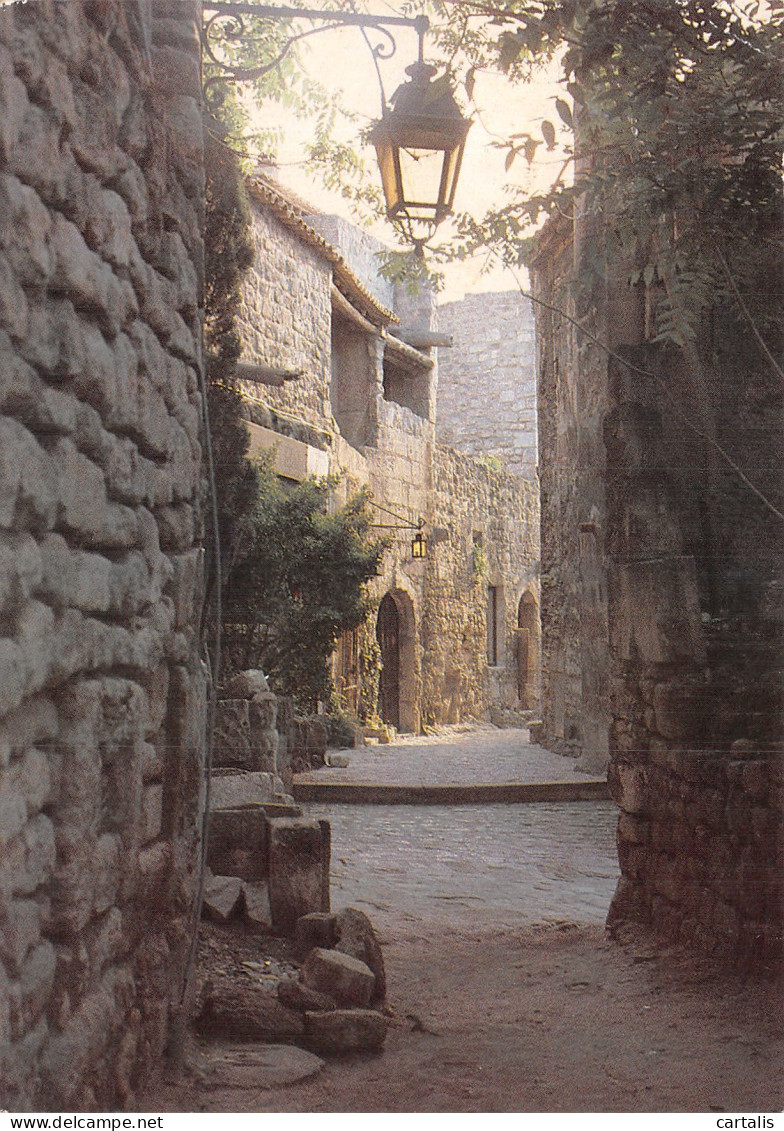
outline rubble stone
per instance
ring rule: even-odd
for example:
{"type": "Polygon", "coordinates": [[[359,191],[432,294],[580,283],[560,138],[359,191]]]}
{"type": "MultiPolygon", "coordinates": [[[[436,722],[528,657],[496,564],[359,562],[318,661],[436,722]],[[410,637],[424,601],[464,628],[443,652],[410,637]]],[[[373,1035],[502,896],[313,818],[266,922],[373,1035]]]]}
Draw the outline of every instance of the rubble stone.
{"type": "Polygon", "coordinates": [[[331,1011],[337,1009],[337,1004],[334,998],[326,994],[310,988],[300,981],[289,977],[279,982],[277,990],[278,997],[286,1007],[303,1013],[310,1011],[331,1011]]]}
{"type": "Polygon", "coordinates": [[[387,987],[383,955],[370,919],[365,913],[355,908],[350,907],[338,911],[334,916],[334,925],[338,940],[334,945],[336,950],[351,956],[366,964],[374,974],[374,987],[370,1000],[384,1000],[387,987]]]}
{"type": "Polygon", "coordinates": [[[338,938],[334,914],[322,912],[313,912],[298,918],[294,928],[293,942],[295,951],[300,958],[304,958],[309,952],[315,948],[333,949],[338,938]]]}
{"type": "Polygon", "coordinates": [[[341,1007],[364,1007],[368,1005],[374,990],[375,978],[372,971],[364,962],[335,950],[316,948],[306,957],[301,970],[300,979],[306,987],[328,995],[341,1007]]]}
{"type": "Polygon", "coordinates": [[[305,1038],[309,1046],[325,1052],[338,1054],[359,1051],[379,1051],[384,1043],[388,1027],[388,1021],[384,1016],[372,1010],[358,1009],[349,1009],[330,1012],[307,1012],[304,1016],[305,1038]]]}
{"type": "Polygon", "coordinates": [[[246,921],[253,926],[268,929],[272,928],[272,916],[269,897],[269,887],[267,882],[250,883],[246,881],[243,885],[243,889],[246,921]]]}
{"type": "Polygon", "coordinates": [[[302,1015],[285,1007],[275,994],[251,985],[244,985],[240,988],[230,984],[223,984],[212,989],[206,996],[196,1021],[197,1030],[204,1035],[229,1037],[274,1042],[290,1040],[301,1036],[304,1030],[302,1015]]]}
{"type": "Polygon", "coordinates": [[[208,874],[205,880],[203,910],[205,916],[217,922],[227,922],[238,910],[243,894],[243,883],[238,877],[230,876],[216,876],[208,874]]]}

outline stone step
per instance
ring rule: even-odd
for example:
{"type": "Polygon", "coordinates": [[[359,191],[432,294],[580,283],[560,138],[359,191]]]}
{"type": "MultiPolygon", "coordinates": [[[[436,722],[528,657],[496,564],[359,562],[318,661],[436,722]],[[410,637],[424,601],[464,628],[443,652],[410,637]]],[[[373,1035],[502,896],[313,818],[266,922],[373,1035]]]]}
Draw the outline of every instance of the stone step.
{"type": "Polygon", "coordinates": [[[465,785],[385,785],[370,783],[358,783],[294,781],[293,793],[296,800],[303,803],[335,803],[381,805],[399,804],[414,805],[432,805],[586,801],[611,799],[606,779],[597,779],[526,783],[481,783],[465,785]]]}

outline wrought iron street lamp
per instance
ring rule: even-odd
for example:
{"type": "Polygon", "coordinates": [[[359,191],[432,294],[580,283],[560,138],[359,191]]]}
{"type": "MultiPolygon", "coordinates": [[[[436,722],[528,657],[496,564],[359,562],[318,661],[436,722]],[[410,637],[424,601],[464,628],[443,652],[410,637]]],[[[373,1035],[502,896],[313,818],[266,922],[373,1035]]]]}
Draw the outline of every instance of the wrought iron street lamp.
{"type": "Polygon", "coordinates": [[[398,88],[387,107],[382,95],[382,117],[370,130],[369,138],[375,147],[386,201],[387,216],[400,232],[419,252],[432,236],[436,228],[452,210],[470,121],[462,116],[446,75],[436,79],[436,68],[424,62],[424,37],[430,26],[427,17],[372,16],[354,12],[279,7],[227,0],[205,1],[205,8],[213,12],[204,23],[203,37],[207,54],[218,73],[208,80],[210,84],[227,79],[237,81],[257,79],[277,66],[294,42],[318,31],[349,25],[378,30],[388,39],[387,45],[371,49],[378,72],[378,58],[389,58],[394,51],[394,40],[387,26],[405,26],[415,29],[419,38],[419,59],[405,70],[411,79],[398,88]],[[253,68],[226,62],[217,55],[211,44],[219,20],[232,20],[232,27],[223,34],[237,46],[247,36],[243,16],[290,20],[300,18],[324,21],[326,26],[293,35],[276,60],[253,68]]]}
{"type": "Polygon", "coordinates": [[[376,149],[389,218],[409,242],[419,249],[431,238],[437,226],[452,211],[460,168],[471,122],[464,118],[456,102],[446,75],[434,81],[436,68],[424,62],[420,36],[420,58],[405,70],[411,80],[400,86],[392,97],[392,106],[373,127],[369,136],[376,149]]]}
{"type": "Polygon", "coordinates": [[[417,559],[421,559],[427,557],[427,541],[423,533],[419,531],[412,540],[411,546],[412,558],[417,559]]]}

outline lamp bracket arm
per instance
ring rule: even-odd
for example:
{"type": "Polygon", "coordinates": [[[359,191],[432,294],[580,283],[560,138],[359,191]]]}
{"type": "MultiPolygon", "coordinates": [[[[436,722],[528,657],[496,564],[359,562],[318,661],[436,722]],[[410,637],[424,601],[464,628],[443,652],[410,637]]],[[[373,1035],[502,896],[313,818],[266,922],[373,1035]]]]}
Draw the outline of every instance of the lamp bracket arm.
{"type": "Polygon", "coordinates": [[[410,17],[398,16],[380,16],[326,9],[314,9],[264,5],[232,0],[217,0],[203,4],[206,10],[222,15],[233,16],[250,15],[273,19],[319,19],[331,23],[367,27],[401,26],[413,28],[421,38],[430,27],[427,16],[410,17]]]}

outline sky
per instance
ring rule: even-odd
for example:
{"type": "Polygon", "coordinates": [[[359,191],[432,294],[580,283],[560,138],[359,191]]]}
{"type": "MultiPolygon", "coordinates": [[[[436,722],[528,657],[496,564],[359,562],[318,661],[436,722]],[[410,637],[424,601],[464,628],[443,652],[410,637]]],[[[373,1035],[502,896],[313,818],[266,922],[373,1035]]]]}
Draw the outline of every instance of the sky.
{"type": "MultiPolygon", "coordinates": [[[[480,216],[490,207],[500,207],[507,198],[504,187],[511,182],[529,189],[543,189],[556,177],[563,160],[540,146],[536,160],[530,170],[522,156],[517,159],[508,174],[504,168],[506,152],[491,146],[495,137],[526,130],[538,136],[543,117],[557,121],[554,106],[555,96],[565,97],[554,68],[530,84],[513,86],[500,74],[478,73],[473,106],[463,101],[463,109],[473,118],[457,192],[456,209],[480,216]]],[[[381,104],[379,86],[370,52],[358,28],[343,28],[314,36],[301,46],[302,60],[307,70],[330,91],[341,92],[343,102],[360,116],[363,125],[380,116],[381,104]]],[[[280,126],[284,135],[278,151],[279,178],[318,208],[353,220],[347,200],[326,190],[305,160],[302,147],[308,129],[282,108],[271,103],[255,120],[280,126]]],[[[515,289],[517,284],[510,273],[498,267],[483,275],[487,257],[469,263],[448,265],[445,269],[446,284],[440,301],[454,301],[466,293],[515,289]]],[[[380,63],[387,99],[406,78],[405,67],[416,58],[417,40],[414,30],[394,28],[397,49],[392,59],[380,63]]],[[[377,238],[393,246],[395,241],[388,222],[375,223],[370,229],[377,238]]],[[[376,9],[400,15],[401,6],[380,2],[376,9]]],[[[340,140],[357,141],[350,133],[360,127],[351,125],[340,140]]],[[[372,175],[380,181],[373,157],[369,163],[372,175]]],[[[426,39],[425,58],[429,55],[426,39]]]]}

